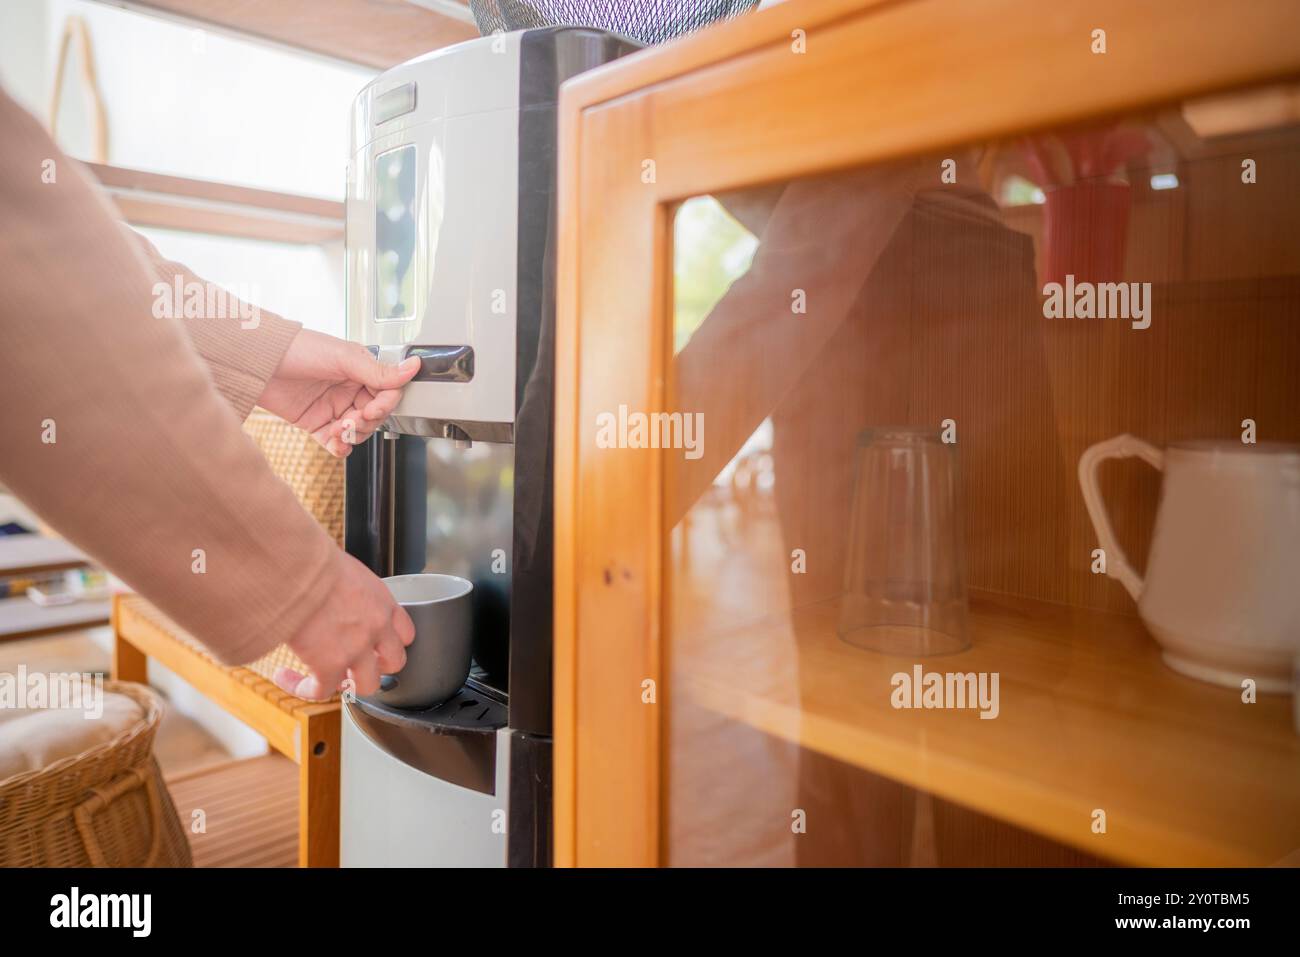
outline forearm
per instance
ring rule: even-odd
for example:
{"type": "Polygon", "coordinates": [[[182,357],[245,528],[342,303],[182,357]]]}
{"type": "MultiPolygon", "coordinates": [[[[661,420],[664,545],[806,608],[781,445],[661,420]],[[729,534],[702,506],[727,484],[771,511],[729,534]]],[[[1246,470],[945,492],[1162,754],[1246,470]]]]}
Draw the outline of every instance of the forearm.
{"type": "Polygon", "coordinates": [[[49,523],[138,590],[227,661],[247,660],[292,637],[330,588],[334,544],[274,476],[223,400],[175,321],[153,318],[152,277],[93,187],[26,113],[0,92],[0,288],[0,315],[7,340],[0,367],[0,479],[49,523]],[[51,157],[56,162],[57,182],[42,183],[42,163],[51,157]]]}

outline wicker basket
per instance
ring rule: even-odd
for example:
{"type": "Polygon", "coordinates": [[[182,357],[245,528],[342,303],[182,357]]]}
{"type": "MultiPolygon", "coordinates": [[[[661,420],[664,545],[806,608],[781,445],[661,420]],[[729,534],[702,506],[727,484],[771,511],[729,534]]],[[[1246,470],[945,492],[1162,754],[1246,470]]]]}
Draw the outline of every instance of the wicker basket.
{"type": "MultiPolygon", "coordinates": [[[[274,473],[288,484],[304,507],[342,547],[344,516],[344,463],[330,454],[307,433],[260,409],[255,409],[243,427],[260,448],[274,473]]],[[[283,644],[246,667],[271,680],[277,668],[286,667],[305,674],[308,668],[291,649],[283,644]]]]}
{"type": "Polygon", "coordinates": [[[344,495],[344,461],[334,457],[306,432],[261,409],[255,409],[245,422],[244,429],[256,442],[275,474],[288,484],[305,509],[320,523],[339,545],[343,544],[344,495]]]}
{"type": "Polygon", "coordinates": [[[20,773],[0,782],[0,867],[192,867],[190,846],[151,750],[163,710],[159,697],[145,686],[124,682],[106,682],[103,690],[132,698],[140,707],[143,716],[131,727],[112,739],[38,770],[20,773]]]}

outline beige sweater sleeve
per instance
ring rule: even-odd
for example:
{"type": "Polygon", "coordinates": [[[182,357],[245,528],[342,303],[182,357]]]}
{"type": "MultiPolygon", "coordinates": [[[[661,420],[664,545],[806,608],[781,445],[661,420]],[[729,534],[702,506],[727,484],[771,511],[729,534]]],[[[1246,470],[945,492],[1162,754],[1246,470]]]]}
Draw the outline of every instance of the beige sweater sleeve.
{"type": "Polygon", "coordinates": [[[336,546],[274,475],[239,424],[298,327],[277,318],[252,331],[216,321],[184,329],[178,320],[154,316],[156,277],[139,248],[126,238],[103,197],[74,162],[62,156],[38,123],[0,91],[0,319],[5,339],[0,364],[0,480],[59,531],[151,600],[228,662],[249,661],[292,636],[331,588],[336,546]]]}

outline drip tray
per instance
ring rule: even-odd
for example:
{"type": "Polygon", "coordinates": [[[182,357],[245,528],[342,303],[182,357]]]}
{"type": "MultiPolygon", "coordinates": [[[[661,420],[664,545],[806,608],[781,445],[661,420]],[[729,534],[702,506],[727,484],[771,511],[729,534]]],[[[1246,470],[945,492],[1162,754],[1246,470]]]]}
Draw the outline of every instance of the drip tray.
{"type": "Polygon", "coordinates": [[[452,733],[465,730],[494,731],[507,723],[507,707],[500,693],[472,679],[464,687],[449,699],[429,708],[420,710],[399,708],[367,698],[358,698],[353,704],[377,718],[402,726],[423,728],[433,733],[452,733]]]}
{"type": "Polygon", "coordinates": [[[345,701],[350,718],[371,742],[397,760],[437,778],[486,794],[495,794],[496,739],[498,730],[507,724],[508,712],[505,695],[471,678],[470,682],[449,699],[424,710],[402,709],[363,698],[345,701]]]}

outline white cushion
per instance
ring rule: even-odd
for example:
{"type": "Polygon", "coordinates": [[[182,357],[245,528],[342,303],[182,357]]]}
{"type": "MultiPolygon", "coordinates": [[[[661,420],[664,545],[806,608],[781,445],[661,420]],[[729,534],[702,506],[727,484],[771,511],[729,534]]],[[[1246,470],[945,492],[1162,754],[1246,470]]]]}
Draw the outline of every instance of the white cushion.
{"type": "Polygon", "coordinates": [[[92,718],[83,710],[60,708],[30,709],[0,709],[0,781],[17,774],[46,767],[63,758],[78,754],[94,746],[111,740],[142,719],[143,713],[139,705],[130,697],[110,692],[103,692],[103,714],[92,718]]]}

